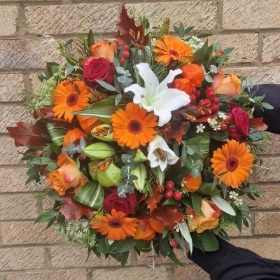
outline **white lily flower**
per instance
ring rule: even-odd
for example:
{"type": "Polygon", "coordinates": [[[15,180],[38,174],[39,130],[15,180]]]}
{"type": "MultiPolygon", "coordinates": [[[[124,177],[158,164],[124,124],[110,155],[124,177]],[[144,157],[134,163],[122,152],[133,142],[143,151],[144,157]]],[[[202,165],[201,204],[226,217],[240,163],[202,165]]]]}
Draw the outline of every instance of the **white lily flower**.
{"type": "Polygon", "coordinates": [[[150,162],[150,166],[153,168],[159,166],[162,171],[164,171],[168,164],[171,165],[175,164],[179,158],[176,156],[174,152],[170,149],[165,141],[161,136],[157,135],[156,135],[153,141],[149,143],[148,150],[148,157],[147,157],[150,162]]]}
{"type": "Polygon", "coordinates": [[[134,84],[124,89],[124,92],[132,91],[134,94],[133,102],[145,108],[149,112],[153,111],[159,118],[158,126],[162,126],[168,122],[171,118],[171,112],[180,108],[186,105],[190,102],[189,96],[184,92],[174,88],[168,88],[168,84],[172,82],[177,75],[183,72],[179,69],[175,70],[171,70],[166,78],[160,83],[159,83],[158,79],[151,69],[147,63],[140,63],[136,65],[139,73],[145,84],[145,89],[137,84],[134,84]]]}

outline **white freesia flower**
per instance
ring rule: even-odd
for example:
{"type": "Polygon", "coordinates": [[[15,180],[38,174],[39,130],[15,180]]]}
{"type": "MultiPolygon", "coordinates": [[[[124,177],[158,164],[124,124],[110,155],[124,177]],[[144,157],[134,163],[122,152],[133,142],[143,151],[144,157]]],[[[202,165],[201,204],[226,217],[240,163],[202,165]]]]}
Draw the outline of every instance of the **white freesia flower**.
{"type": "Polygon", "coordinates": [[[151,69],[147,63],[140,63],[136,65],[139,73],[145,84],[145,89],[137,84],[134,84],[124,89],[124,92],[132,91],[134,94],[133,102],[145,108],[149,112],[153,111],[159,118],[158,126],[162,126],[168,122],[171,118],[171,112],[180,108],[186,105],[190,102],[189,96],[184,92],[174,88],[168,88],[167,84],[171,83],[177,75],[183,72],[179,69],[175,70],[171,70],[166,78],[160,83],[159,83],[158,79],[151,69]]]}
{"type": "Polygon", "coordinates": [[[150,162],[150,166],[153,168],[159,166],[162,171],[164,171],[168,164],[171,165],[175,164],[179,158],[176,156],[174,152],[170,149],[165,141],[161,136],[157,135],[156,135],[154,140],[153,141],[149,143],[148,150],[148,159],[150,162]]]}

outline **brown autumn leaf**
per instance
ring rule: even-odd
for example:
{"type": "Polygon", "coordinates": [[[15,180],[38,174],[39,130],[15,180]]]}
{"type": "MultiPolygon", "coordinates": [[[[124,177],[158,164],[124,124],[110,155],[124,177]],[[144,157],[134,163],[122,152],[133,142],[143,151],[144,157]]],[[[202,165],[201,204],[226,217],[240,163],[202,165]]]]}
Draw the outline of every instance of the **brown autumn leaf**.
{"type": "Polygon", "coordinates": [[[147,207],[150,211],[151,214],[157,207],[157,202],[158,204],[161,200],[163,196],[161,193],[158,193],[159,189],[158,184],[157,184],[153,186],[152,189],[153,195],[146,199],[147,207]]]}
{"type": "Polygon", "coordinates": [[[16,123],[16,127],[5,127],[8,131],[9,136],[14,139],[15,143],[15,146],[42,146],[49,142],[41,135],[48,135],[48,132],[45,123],[41,121],[37,121],[35,124],[31,124],[26,122],[18,122],[16,123]]]}
{"type": "Polygon", "coordinates": [[[250,118],[249,121],[249,126],[250,128],[254,128],[259,131],[266,130],[268,126],[264,123],[263,123],[262,119],[264,118],[250,118]]]}
{"type": "Polygon", "coordinates": [[[165,227],[171,231],[175,230],[174,229],[174,224],[183,222],[184,216],[182,213],[177,210],[177,207],[168,205],[164,205],[166,206],[161,206],[157,208],[153,211],[151,215],[155,218],[159,219],[163,224],[165,227]]]}
{"type": "Polygon", "coordinates": [[[71,197],[66,197],[64,198],[63,199],[63,204],[60,210],[60,212],[64,215],[66,220],[72,219],[76,222],[78,222],[80,218],[84,215],[89,219],[92,219],[93,209],[86,206],[77,202],[73,201],[71,197]]]}
{"type": "Polygon", "coordinates": [[[117,27],[121,34],[122,35],[114,35],[114,38],[122,44],[131,44],[131,43],[135,44],[146,45],[148,42],[148,35],[144,35],[144,30],[143,25],[136,25],[134,18],[130,18],[128,15],[127,10],[123,4],[122,9],[122,10],[120,14],[120,22],[116,24],[117,27]]]}

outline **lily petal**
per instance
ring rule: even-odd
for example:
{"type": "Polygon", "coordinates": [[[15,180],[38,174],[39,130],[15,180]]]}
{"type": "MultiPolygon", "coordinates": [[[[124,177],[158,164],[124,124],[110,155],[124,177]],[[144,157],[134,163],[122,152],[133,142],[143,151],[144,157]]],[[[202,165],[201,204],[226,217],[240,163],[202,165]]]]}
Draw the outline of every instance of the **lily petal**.
{"type": "Polygon", "coordinates": [[[143,80],[145,84],[146,89],[146,93],[149,93],[154,94],[156,91],[157,86],[158,88],[159,83],[158,79],[152,70],[150,69],[149,64],[145,63],[140,63],[136,65],[136,66],[139,72],[139,74],[143,80]]]}
{"type": "Polygon", "coordinates": [[[173,81],[176,76],[182,73],[182,70],[180,69],[176,69],[178,70],[170,70],[170,71],[166,78],[159,84],[158,89],[159,92],[167,88],[167,85],[173,81]]]}

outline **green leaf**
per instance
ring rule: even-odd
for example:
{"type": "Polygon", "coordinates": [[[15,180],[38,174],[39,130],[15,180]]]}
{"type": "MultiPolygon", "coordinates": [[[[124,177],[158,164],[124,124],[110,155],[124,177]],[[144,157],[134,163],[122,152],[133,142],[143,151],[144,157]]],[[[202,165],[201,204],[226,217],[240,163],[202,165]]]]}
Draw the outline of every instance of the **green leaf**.
{"type": "Polygon", "coordinates": [[[115,105],[117,106],[121,100],[122,98],[122,94],[118,94],[115,98],[115,105]]]}
{"type": "Polygon", "coordinates": [[[35,156],[37,157],[29,161],[29,163],[35,165],[33,164],[38,165],[46,165],[50,163],[51,162],[53,161],[50,158],[46,157],[35,156]]]}
{"type": "Polygon", "coordinates": [[[239,210],[237,210],[236,215],[235,221],[238,229],[239,229],[240,233],[242,230],[242,212],[239,210]]]}
{"type": "Polygon", "coordinates": [[[162,234],[162,238],[164,239],[166,237],[169,232],[169,231],[165,226],[162,234]]]}
{"type": "Polygon", "coordinates": [[[103,254],[107,254],[111,253],[111,249],[109,244],[107,240],[105,238],[100,240],[99,241],[97,247],[97,252],[103,254]]]}
{"type": "Polygon", "coordinates": [[[173,234],[174,238],[177,242],[180,247],[181,247],[185,252],[186,248],[184,241],[181,236],[174,231],[173,234]]]}
{"type": "Polygon", "coordinates": [[[65,127],[55,127],[53,123],[49,122],[47,122],[46,125],[48,131],[52,141],[54,143],[58,146],[61,146],[63,142],[66,132],[67,131],[65,127]]]}
{"type": "Polygon", "coordinates": [[[184,266],[178,259],[175,254],[173,250],[172,249],[168,255],[167,255],[175,264],[180,266],[184,266]]]}
{"type": "Polygon", "coordinates": [[[54,200],[60,202],[62,201],[62,198],[57,195],[55,191],[56,190],[51,189],[51,190],[47,192],[47,195],[54,200]]]}
{"type": "Polygon", "coordinates": [[[167,205],[171,205],[178,206],[180,203],[180,201],[177,201],[172,198],[170,199],[165,200],[163,204],[162,205],[162,206],[167,205]]]}
{"type": "Polygon", "coordinates": [[[150,252],[152,248],[150,244],[152,243],[149,241],[141,240],[137,240],[137,243],[135,244],[135,248],[142,252],[150,252]]]}
{"type": "Polygon", "coordinates": [[[108,90],[109,91],[116,91],[116,88],[110,84],[101,80],[96,80],[96,82],[104,88],[108,90]]]}
{"type": "Polygon", "coordinates": [[[52,219],[57,216],[58,212],[52,209],[48,210],[43,213],[36,219],[35,223],[48,221],[52,219]]]}
{"type": "Polygon", "coordinates": [[[236,214],[234,210],[230,204],[225,200],[219,196],[217,195],[212,196],[211,198],[214,203],[215,204],[224,212],[229,214],[230,215],[235,216],[236,214]]]}
{"type": "Polygon", "coordinates": [[[90,47],[95,44],[93,33],[91,29],[90,29],[87,36],[87,41],[88,47],[90,47]]]}
{"type": "Polygon", "coordinates": [[[136,245],[137,242],[138,241],[132,238],[127,238],[119,241],[114,241],[114,242],[111,246],[111,250],[114,251],[123,253],[122,252],[130,251],[128,250],[130,249],[136,245]]]}
{"type": "Polygon", "coordinates": [[[111,254],[111,256],[115,258],[117,261],[121,263],[122,267],[124,267],[127,262],[129,254],[129,251],[125,251],[127,252],[116,252],[115,254],[111,254]]]}
{"type": "Polygon", "coordinates": [[[270,136],[264,131],[259,131],[259,132],[263,139],[267,140],[271,140],[270,136]]]}
{"type": "Polygon", "coordinates": [[[219,247],[218,241],[214,233],[208,230],[206,230],[204,231],[198,235],[199,238],[203,244],[205,252],[206,251],[216,251],[219,247]]]}
{"type": "Polygon", "coordinates": [[[172,250],[169,242],[168,237],[164,237],[166,238],[159,238],[159,250],[161,255],[166,257],[167,256],[169,255],[172,250]]]}
{"type": "Polygon", "coordinates": [[[103,204],[104,196],[104,189],[98,182],[90,181],[83,185],[78,191],[73,198],[73,200],[82,204],[90,207],[95,209],[99,209],[103,204]]]}
{"type": "Polygon", "coordinates": [[[79,111],[74,112],[72,113],[76,115],[91,116],[96,118],[107,123],[111,123],[111,116],[120,108],[124,109],[127,103],[123,100],[120,101],[116,107],[115,102],[115,96],[111,96],[98,102],[94,103],[79,111]]]}
{"type": "Polygon", "coordinates": [[[200,186],[197,192],[204,195],[210,195],[208,196],[219,195],[220,193],[220,191],[216,188],[212,189],[212,183],[204,182],[200,185],[200,186]]]}
{"type": "Polygon", "coordinates": [[[165,176],[165,172],[161,170],[159,166],[155,168],[152,168],[152,170],[153,174],[157,177],[160,185],[162,185],[164,181],[165,176]]]}
{"type": "Polygon", "coordinates": [[[263,102],[265,103],[262,103],[262,106],[266,109],[270,109],[268,110],[274,109],[274,107],[268,103],[267,102],[263,102]]]}
{"type": "Polygon", "coordinates": [[[47,62],[47,70],[49,74],[50,77],[53,76],[54,73],[56,73],[59,67],[59,64],[58,64],[54,62],[47,62]]]}
{"type": "Polygon", "coordinates": [[[192,254],[193,248],[193,241],[189,231],[189,229],[185,221],[181,224],[180,231],[182,235],[189,245],[190,251],[192,254]]]}
{"type": "Polygon", "coordinates": [[[202,200],[200,196],[196,193],[191,193],[191,199],[193,208],[196,214],[200,213],[201,211],[202,200]]]}

